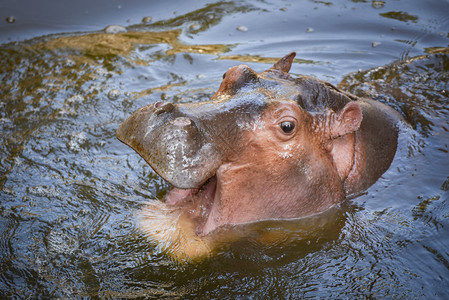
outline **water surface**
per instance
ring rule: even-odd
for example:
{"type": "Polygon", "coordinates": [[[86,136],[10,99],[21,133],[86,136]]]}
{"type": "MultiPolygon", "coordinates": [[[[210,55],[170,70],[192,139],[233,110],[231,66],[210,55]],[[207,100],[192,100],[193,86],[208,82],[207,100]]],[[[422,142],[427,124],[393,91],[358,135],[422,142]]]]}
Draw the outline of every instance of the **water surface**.
{"type": "MultiPolygon", "coordinates": [[[[277,1],[196,2],[192,5],[182,1],[145,1],[75,2],[64,7],[54,1],[0,3],[0,61],[0,250],[0,297],[51,297],[132,298],[136,297],[225,298],[247,297],[264,298],[447,298],[449,282],[449,50],[449,3],[445,1],[365,1],[330,0],[297,2],[277,1]],[[250,238],[229,246],[214,257],[197,264],[180,264],[172,261],[144,237],[136,227],[134,214],[150,199],[163,197],[169,187],[137,154],[116,139],[115,132],[121,122],[141,106],[161,100],[177,103],[206,101],[216,90],[226,69],[243,62],[257,71],[265,70],[280,57],[292,51],[298,52],[291,73],[297,75],[312,75],[336,84],[356,94],[372,97],[396,108],[411,125],[402,129],[398,153],[389,171],[363,194],[344,203],[328,222],[304,239],[292,231],[287,240],[263,245],[250,238]],[[141,22],[147,16],[153,17],[150,23],[141,22]],[[10,15],[15,17],[14,24],[6,21],[10,15]]],[[[275,230],[277,225],[267,224],[267,230],[275,230]]]]}

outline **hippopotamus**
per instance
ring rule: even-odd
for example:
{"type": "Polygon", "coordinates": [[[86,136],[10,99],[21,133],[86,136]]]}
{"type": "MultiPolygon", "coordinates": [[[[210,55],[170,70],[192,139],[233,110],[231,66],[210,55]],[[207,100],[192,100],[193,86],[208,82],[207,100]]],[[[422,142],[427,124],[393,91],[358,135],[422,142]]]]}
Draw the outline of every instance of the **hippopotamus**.
{"type": "Polygon", "coordinates": [[[343,91],[329,83],[310,76],[295,77],[288,74],[296,54],[293,52],[285,56],[266,71],[258,73],[246,65],[234,66],[225,73],[217,92],[207,102],[175,104],[161,101],[140,108],[121,125],[117,132],[118,139],[132,148],[150,165],[155,172],[173,186],[161,204],[152,208],[176,209],[185,212],[187,222],[192,234],[197,238],[207,237],[219,229],[266,220],[293,219],[302,218],[321,213],[341,202],[349,196],[357,194],[371,186],[389,167],[395,155],[398,137],[398,124],[402,119],[399,113],[385,104],[369,99],[364,99],[343,91]]]}

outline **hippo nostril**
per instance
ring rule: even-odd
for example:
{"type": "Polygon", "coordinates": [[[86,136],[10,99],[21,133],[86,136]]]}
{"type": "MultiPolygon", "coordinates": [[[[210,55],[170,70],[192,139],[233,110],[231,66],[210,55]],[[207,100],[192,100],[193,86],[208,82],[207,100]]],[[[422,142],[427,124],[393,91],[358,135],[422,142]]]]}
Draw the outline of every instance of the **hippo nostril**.
{"type": "Polygon", "coordinates": [[[179,127],[183,127],[192,126],[193,124],[192,120],[186,117],[178,117],[172,121],[172,124],[179,127]]]}
{"type": "Polygon", "coordinates": [[[154,105],[154,112],[157,116],[158,115],[165,112],[169,112],[173,110],[174,106],[172,103],[168,102],[156,102],[154,105]]]}
{"type": "Polygon", "coordinates": [[[158,108],[164,104],[164,102],[158,101],[160,102],[156,102],[154,105],[155,108],[158,108]]]}

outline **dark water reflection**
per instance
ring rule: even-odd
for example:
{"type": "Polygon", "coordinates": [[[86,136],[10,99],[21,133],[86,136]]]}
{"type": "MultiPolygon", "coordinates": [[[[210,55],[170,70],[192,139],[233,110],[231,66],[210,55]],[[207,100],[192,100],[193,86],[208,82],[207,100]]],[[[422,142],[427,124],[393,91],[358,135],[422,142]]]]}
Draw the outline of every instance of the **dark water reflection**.
{"type": "MultiPolygon", "coordinates": [[[[2,11],[16,14],[16,23],[1,24],[3,43],[0,47],[0,257],[0,297],[100,297],[125,298],[142,297],[227,298],[244,297],[267,298],[385,298],[447,298],[449,282],[449,102],[448,3],[441,1],[339,1],[269,2],[258,1],[198,3],[190,7],[180,0],[169,4],[116,2],[124,7],[119,14],[106,5],[102,15],[99,3],[83,3],[98,19],[79,18],[78,11],[55,18],[55,25],[48,21],[44,27],[26,26],[26,11],[3,4],[2,11]],[[137,108],[160,99],[175,102],[203,101],[213,94],[228,67],[243,62],[260,72],[289,51],[298,52],[292,74],[309,74],[331,81],[356,94],[369,96],[391,105],[401,112],[412,126],[403,130],[398,154],[389,171],[364,194],[347,202],[322,225],[313,228],[306,239],[289,225],[269,224],[267,230],[285,229],[285,237],[262,246],[254,236],[229,246],[215,257],[198,264],[177,264],[170,260],[136,230],[134,214],[148,199],[163,196],[168,187],[133,151],[116,140],[115,132],[119,124],[137,108]],[[97,30],[111,24],[127,25],[115,34],[97,30]],[[35,37],[28,41],[7,43],[8,38],[35,37]],[[150,14],[154,23],[144,24],[139,21],[150,14]],[[244,25],[249,31],[235,30],[244,25]]],[[[42,10],[41,16],[51,15],[51,10],[42,10]]]]}

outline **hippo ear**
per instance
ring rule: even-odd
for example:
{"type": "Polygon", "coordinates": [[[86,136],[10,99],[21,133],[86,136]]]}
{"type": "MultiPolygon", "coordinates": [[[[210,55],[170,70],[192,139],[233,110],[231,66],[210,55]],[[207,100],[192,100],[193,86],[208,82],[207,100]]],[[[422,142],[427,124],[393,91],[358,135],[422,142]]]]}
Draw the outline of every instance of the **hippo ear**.
{"type": "Polygon", "coordinates": [[[332,116],[331,115],[330,128],[330,132],[331,138],[336,138],[354,132],[358,130],[361,124],[363,117],[362,111],[359,105],[356,102],[352,101],[346,104],[341,111],[332,116]]]}
{"type": "Polygon", "coordinates": [[[293,60],[296,55],[296,53],[295,52],[291,52],[291,53],[285,56],[276,63],[275,63],[271,69],[273,69],[278,70],[283,72],[288,73],[291,67],[293,60]]]}

